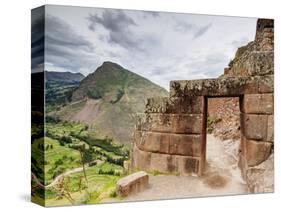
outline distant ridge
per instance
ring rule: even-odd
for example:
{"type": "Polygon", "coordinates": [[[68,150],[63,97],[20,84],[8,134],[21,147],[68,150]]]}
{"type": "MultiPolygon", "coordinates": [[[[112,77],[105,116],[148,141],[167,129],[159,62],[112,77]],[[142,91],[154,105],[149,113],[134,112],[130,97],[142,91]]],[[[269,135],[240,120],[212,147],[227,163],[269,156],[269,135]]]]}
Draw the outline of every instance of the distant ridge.
{"type": "Polygon", "coordinates": [[[49,71],[45,71],[45,76],[46,80],[53,81],[57,81],[80,82],[81,80],[85,78],[85,76],[80,73],[64,72],[57,72],[49,71]]]}

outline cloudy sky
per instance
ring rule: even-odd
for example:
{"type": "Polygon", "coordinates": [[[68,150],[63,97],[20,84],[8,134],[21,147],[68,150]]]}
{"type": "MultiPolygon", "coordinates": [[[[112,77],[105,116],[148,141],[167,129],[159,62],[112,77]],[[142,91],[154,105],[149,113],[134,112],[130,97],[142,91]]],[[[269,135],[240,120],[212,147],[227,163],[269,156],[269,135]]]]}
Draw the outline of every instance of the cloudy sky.
{"type": "MultiPolygon", "coordinates": [[[[80,72],[85,75],[95,71],[104,61],[112,61],[140,75],[145,77],[167,89],[171,80],[207,78],[217,77],[223,73],[223,69],[234,56],[236,49],[254,39],[255,33],[256,18],[247,18],[216,16],[153,12],[76,7],[52,6],[46,6],[45,15],[45,70],[52,71],[61,71],[80,72]]],[[[32,17],[32,58],[32,68],[34,72],[42,67],[43,60],[43,42],[44,38],[42,33],[42,19],[37,13],[32,17]]]]}

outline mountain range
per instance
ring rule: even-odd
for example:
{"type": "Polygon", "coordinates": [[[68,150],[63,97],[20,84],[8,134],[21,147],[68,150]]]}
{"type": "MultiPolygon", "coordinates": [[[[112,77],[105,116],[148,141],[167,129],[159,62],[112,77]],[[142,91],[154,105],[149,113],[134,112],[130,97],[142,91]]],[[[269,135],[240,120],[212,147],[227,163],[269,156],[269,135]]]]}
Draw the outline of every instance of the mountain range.
{"type": "Polygon", "coordinates": [[[155,84],[149,80],[124,68],[116,63],[109,62],[105,62],[93,72],[81,80],[78,86],[72,90],[71,94],[68,98],[68,102],[61,106],[56,110],[51,111],[48,115],[64,120],[68,121],[85,123],[96,133],[101,136],[107,136],[113,138],[114,140],[124,144],[130,144],[132,139],[131,138],[135,122],[135,114],[144,111],[146,99],[155,96],[168,96],[168,92],[163,88],[155,84]]]}
{"type": "Polygon", "coordinates": [[[45,80],[49,81],[53,81],[70,82],[79,82],[86,77],[80,73],[65,72],[61,72],[45,71],[45,80]]]}

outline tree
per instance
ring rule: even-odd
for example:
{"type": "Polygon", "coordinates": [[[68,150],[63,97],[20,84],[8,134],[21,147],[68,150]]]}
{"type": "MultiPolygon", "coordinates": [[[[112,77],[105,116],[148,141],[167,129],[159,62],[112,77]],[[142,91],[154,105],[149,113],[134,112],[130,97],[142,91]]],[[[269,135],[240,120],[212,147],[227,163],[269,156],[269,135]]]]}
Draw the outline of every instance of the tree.
{"type": "Polygon", "coordinates": [[[86,175],[85,164],[89,159],[90,157],[89,156],[85,147],[85,144],[81,145],[79,145],[78,148],[77,148],[80,153],[81,161],[83,169],[84,176],[87,183],[88,184],[87,176],[86,175]]]}
{"type": "Polygon", "coordinates": [[[64,180],[64,176],[62,176],[58,181],[57,186],[56,184],[56,188],[55,188],[58,193],[59,198],[60,197],[65,197],[73,206],[75,202],[67,188],[69,186],[67,186],[69,182],[65,182],[64,180]]]}

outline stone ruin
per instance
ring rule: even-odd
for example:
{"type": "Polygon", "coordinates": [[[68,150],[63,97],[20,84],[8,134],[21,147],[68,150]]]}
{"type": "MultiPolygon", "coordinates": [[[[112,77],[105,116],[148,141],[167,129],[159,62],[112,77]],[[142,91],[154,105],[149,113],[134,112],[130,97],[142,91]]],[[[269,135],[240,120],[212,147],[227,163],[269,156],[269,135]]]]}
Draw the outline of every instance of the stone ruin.
{"type": "Polygon", "coordinates": [[[241,136],[240,155],[239,165],[242,171],[242,176],[246,176],[247,170],[262,163],[270,156],[273,151],[274,141],[274,97],[273,44],[273,20],[263,19],[259,19],[257,23],[257,29],[255,41],[251,42],[247,45],[238,49],[234,59],[225,70],[224,76],[216,79],[188,80],[170,82],[170,96],[166,98],[151,98],[147,100],[146,108],[144,114],[139,114],[137,120],[136,128],[134,134],[134,140],[131,163],[131,169],[136,170],[157,171],[163,173],[167,173],[185,175],[194,175],[199,176],[203,175],[206,165],[206,137],[208,98],[233,97],[239,97],[241,136]]]}

